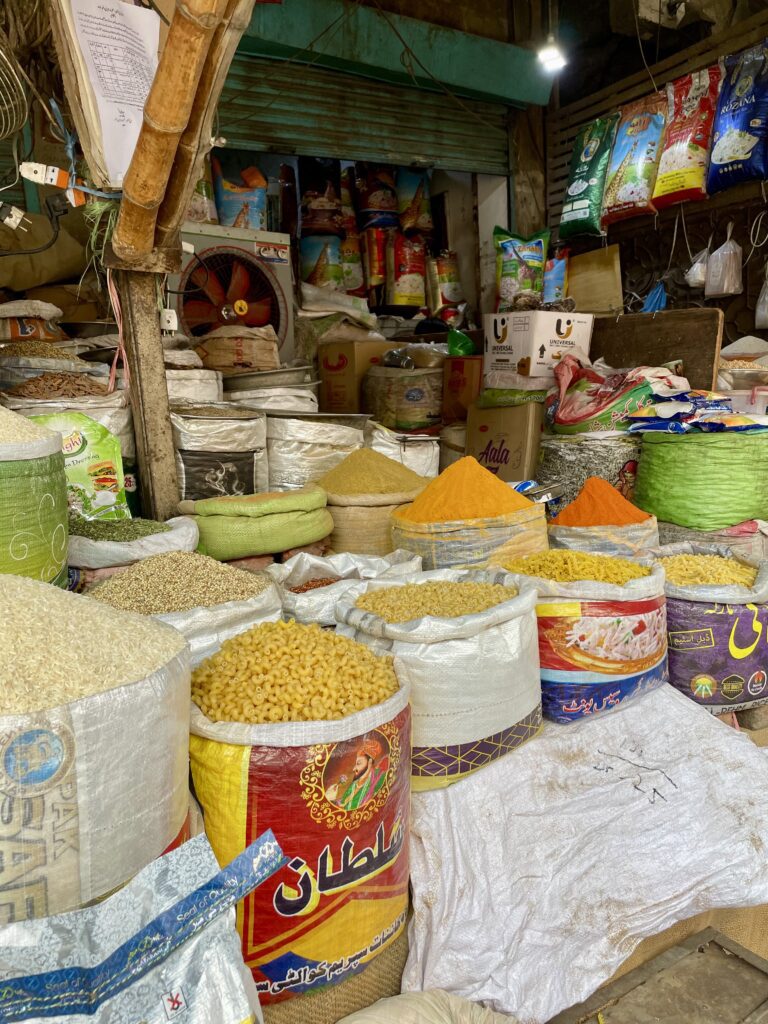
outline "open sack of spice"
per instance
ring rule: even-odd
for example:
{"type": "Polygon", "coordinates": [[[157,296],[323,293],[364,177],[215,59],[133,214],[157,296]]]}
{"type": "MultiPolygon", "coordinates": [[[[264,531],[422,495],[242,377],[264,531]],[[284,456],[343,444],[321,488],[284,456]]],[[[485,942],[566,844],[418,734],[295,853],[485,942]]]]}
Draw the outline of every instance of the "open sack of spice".
{"type": "Polygon", "coordinates": [[[103,902],[75,912],[10,924],[0,930],[0,968],[3,978],[0,1006],[0,1020],[32,1024],[45,1018],[68,1024],[87,1019],[95,1024],[140,1020],[146,1024],[163,1024],[177,1016],[190,1024],[244,1024],[263,1019],[250,973],[246,971],[235,926],[235,905],[279,870],[286,860],[271,830],[266,832],[221,871],[206,837],[199,836],[148,865],[122,889],[103,902]]]}
{"type": "Polygon", "coordinates": [[[611,555],[632,556],[659,545],[659,535],[656,517],[645,512],[631,503],[608,481],[592,475],[587,480],[576,498],[564,508],[550,524],[548,530],[551,547],[611,555]]]}
{"type": "Polygon", "coordinates": [[[121,610],[151,615],[172,626],[183,634],[189,645],[193,667],[207,657],[225,641],[258,623],[278,621],[281,613],[281,601],[274,583],[264,573],[253,573],[225,565],[203,554],[186,551],[175,551],[148,557],[112,576],[89,592],[89,596],[121,610]]]}
{"type": "Polygon", "coordinates": [[[126,566],[152,556],[173,551],[194,551],[198,543],[198,529],[193,519],[184,516],[173,518],[164,523],[140,518],[113,520],[87,519],[73,511],[69,513],[68,565],[76,568],[97,569],[126,566]]]}
{"type": "Polygon", "coordinates": [[[283,604],[283,618],[307,624],[317,623],[325,627],[336,626],[335,610],[339,599],[354,585],[367,580],[397,577],[407,577],[421,571],[422,561],[420,557],[399,549],[384,557],[365,556],[344,552],[321,557],[301,552],[286,562],[269,566],[265,572],[278,584],[283,604]]]}

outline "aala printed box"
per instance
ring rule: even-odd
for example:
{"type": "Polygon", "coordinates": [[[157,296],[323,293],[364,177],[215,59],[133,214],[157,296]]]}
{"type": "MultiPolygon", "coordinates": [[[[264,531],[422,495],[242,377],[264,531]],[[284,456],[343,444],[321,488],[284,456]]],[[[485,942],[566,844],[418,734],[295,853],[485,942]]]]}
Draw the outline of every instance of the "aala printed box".
{"type": "Polygon", "coordinates": [[[524,376],[554,378],[554,367],[567,354],[589,356],[594,317],[590,314],[532,311],[520,313],[487,314],[483,316],[484,336],[484,374],[506,371],[524,376]]]}

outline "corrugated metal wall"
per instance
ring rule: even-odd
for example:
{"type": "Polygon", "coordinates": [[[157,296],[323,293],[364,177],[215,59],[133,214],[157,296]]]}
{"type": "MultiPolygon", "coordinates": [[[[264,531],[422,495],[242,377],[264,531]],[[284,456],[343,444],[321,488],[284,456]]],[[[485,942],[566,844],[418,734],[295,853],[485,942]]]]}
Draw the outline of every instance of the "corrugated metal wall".
{"type": "Polygon", "coordinates": [[[233,147],[260,151],[391,162],[504,175],[509,173],[508,111],[504,105],[454,99],[443,93],[401,87],[338,72],[303,65],[238,55],[233,63],[220,104],[217,132],[233,147]]]}

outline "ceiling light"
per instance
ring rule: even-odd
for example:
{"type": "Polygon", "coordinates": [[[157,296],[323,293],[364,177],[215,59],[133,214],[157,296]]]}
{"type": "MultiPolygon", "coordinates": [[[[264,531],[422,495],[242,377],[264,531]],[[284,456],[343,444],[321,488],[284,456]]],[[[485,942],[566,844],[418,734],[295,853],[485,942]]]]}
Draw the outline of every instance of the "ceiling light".
{"type": "Polygon", "coordinates": [[[550,73],[554,73],[561,70],[565,67],[567,62],[565,57],[556,42],[554,37],[551,33],[547,39],[546,43],[538,52],[538,60],[546,71],[550,73]]]}

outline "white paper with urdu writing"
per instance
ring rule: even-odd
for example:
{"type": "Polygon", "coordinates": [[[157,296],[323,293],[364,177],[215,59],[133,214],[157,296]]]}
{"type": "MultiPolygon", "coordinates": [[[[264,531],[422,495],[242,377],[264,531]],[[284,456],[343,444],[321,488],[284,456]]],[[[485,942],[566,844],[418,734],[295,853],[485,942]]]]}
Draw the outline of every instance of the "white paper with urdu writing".
{"type": "Polygon", "coordinates": [[[560,1011],[584,999],[606,981],[642,940],[703,911],[768,904],[768,756],[745,736],[729,728],[668,684],[613,713],[565,726],[548,723],[539,737],[444,790],[412,794],[411,877],[413,908],[403,992],[440,988],[515,1015],[522,1024],[542,1024],[560,1011]]]}
{"type": "Polygon", "coordinates": [[[116,0],[71,0],[72,17],[83,64],[92,88],[101,128],[103,154],[110,185],[119,189],[130,163],[142,123],[143,108],[156,71],[160,20],[156,12],[116,0]]]}

